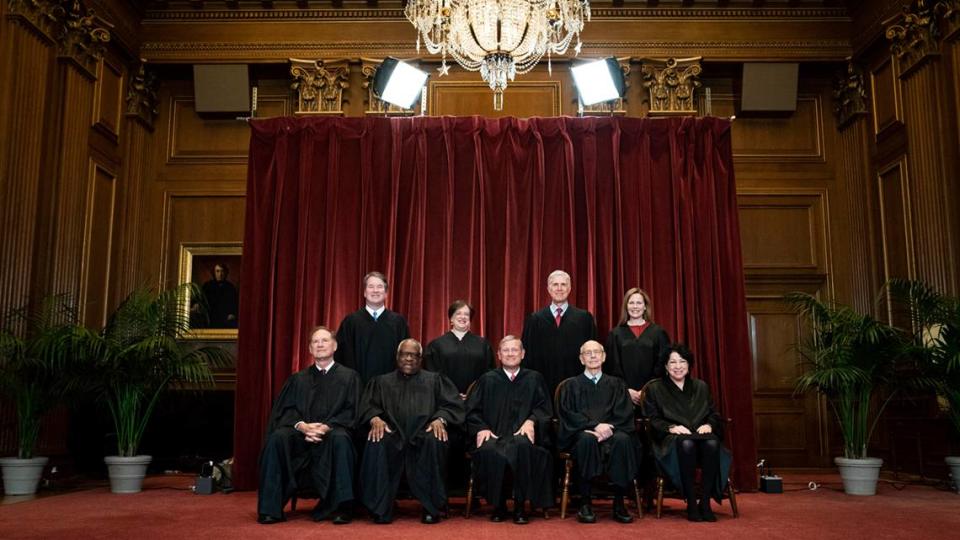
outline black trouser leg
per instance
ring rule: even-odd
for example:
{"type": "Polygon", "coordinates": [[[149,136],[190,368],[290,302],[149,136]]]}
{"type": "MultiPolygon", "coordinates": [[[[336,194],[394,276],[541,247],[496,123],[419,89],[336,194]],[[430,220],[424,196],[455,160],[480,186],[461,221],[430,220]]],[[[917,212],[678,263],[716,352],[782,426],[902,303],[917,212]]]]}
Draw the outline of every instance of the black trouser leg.
{"type": "Polygon", "coordinates": [[[698,445],[699,462],[702,472],[702,487],[703,491],[702,500],[709,504],[709,499],[715,495],[714,491],[718,483],[717,478],[719,471],[719,441],[715,440],[701,440],[698,445]]]}
{"type": "Polygon", "coordinates": [[[689,507],[696,504],[696,499],[694,489],[694,482],[697,458],[697,454],[695,441],[690,439],[677,440],[680,472],[683,493],[689,507]]]}

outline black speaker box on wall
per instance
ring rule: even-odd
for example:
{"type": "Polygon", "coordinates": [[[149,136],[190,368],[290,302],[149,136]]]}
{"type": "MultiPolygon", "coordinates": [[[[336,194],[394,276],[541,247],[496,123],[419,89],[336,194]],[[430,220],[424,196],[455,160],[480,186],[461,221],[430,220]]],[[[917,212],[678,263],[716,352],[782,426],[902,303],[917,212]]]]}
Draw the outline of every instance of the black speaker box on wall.
{"type": "Polygon", "coordinates": [[[743,69],[741,104],[740,110],[744,112],[792,112],[796,110],[799,65],[795,63],[744,63],[743,69]]]}
{"type": "Polygon", "coordinates": [[[244,64],[199,64],[193,66],[194,82],[195,112],[200,113],[242,113],[250,111],[250,87],[248,66],[244,64]]]}

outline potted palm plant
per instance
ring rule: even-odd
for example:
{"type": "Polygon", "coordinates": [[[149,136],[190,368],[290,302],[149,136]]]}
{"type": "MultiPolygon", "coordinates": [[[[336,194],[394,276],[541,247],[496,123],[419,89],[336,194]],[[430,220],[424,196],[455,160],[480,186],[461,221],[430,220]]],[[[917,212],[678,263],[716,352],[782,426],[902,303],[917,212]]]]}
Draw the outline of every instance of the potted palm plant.
{"type": "Polygon", "coordinates": [[[6,319],[0,334],[0,386],[5,396],[11,397],[16,407],[18,446],[17,456],[0,459],[3,472],[4,492],[9,495],[30,495],[35,493],[44,467],[50,458],[34,456],[44,415],[65,398],[66,386],[60,372],[69,356],[63,336],[75,329],[76,309],[68,304],[65,295],[47,297],[35,311],[28,306],[13,310],[6,319]]]}
{"type": "Polygon", "coordinates": [[[193,387],[211,384],[213,380],[211,367],[225,366],[230,356],[221,348],[212,346],[190,347],[181,340],[190,333],[189,298],[202,295],[194,284],[184,284],[176,288],[158,293],[142,289],[132,292],[118,307],[101,331],[79,328],[71,339],[86,373],[76,373],[75,381],[88,388],[93,388],[97,396],[108,408],[114,425],[117,442],[117,456],[106,456],[112,491],[116,493],[135,493],[140,491],[151,456],[138,454],[140,443],[158,400],[163,392],[172,386],[193,387]]]}
{"type": "MultiPolygon", "coordinates": [[[[898,309],[907,311],[911,327],[908,332],[912,337],[909,346],[909,356],[917,360],[920,368],[928,380],[953,427],[955,435],[960,435],[960,298],[944,295],[926,282],[894,279],[888,283],[889,293],[898,309]]],[[[960,456],[946,456],[946,462],[950,468],[955,488],[960,493],[960,456]]]]}
{"type": "Polygon", "coordinates": [[[801,393],[814,391],[826,398],[837,420],[843,441],[843,456],[835,458],[847,495],[874,495],[883,460],[868,456],[868,445],[884,409],[897,392],[897,366],[902,354],[902,337],[895,328],[844,305],[820,301],[810,294],[797,292],[787,295],[786,300],[800,316],[808,322],[811,330],[808,338],[798,346],[806,368],[796,382],[796,390],[801,393]]]}

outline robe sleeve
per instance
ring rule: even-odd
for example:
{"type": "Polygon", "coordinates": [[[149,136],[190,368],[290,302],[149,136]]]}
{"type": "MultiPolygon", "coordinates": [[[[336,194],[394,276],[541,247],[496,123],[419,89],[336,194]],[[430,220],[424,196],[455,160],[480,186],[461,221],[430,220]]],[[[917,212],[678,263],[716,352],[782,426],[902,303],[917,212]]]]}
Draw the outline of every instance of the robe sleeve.
{"type": "Polygon", "coordinates": [[[268,435],[279,427],[287,426],[291,427],[296,423],[303,420],[304,414],[300,409],[299,403],[298,386],[296,383],[297,378],[295,374],[287,380],[282,388],[280,393],[276,399],[271,414],[271,420],[268,427],[268,435]]]}
{"type": "Polygon", "coordinates": [[[455,385],[445,376],[437,373],[437,381],[435,390],[437,394],[436,397],[437,409],[431,419],[441,418],[446,422],[447,426],[458,426],[464,423],[466,414],[463,400],[459,396],[459,391],[455,385]]]}
{"type": "Polygon", "coordinates": [[[440,361],[439,356],[436,350],[435,342],[436,340],[429,342],[424,349],[422,357],[423,365],[423,369],[435,372],[442,372],[442,368],[440,365],[440,361]]]}
{"type": "Polygon", "coordinates": [[[610,417],[609,422],[617,431],[631,432],[635,431],[634,411],[634,407],[630,399],[625,382],[618,380],[614,386],[615,393],[613,397],[613,404],[610,417]]]}
{"type": "Polygon", "coordinates": [[[642,407],[644,416],[647,417],[651,426],[661,437],[669,432],[669,428],[675,424],[665,419],[663,414],[661,405],[658,401],[657,391],[658,389],[656,385],[651,385],[648,389],[642,407]]]}
{"type": "Polygon", "coordinates": [[[361,385],[359,375],[355,373],[351,373],[349,380],[346,382],[349,386],[343,406],[339,411],[328,420],[328,425],[340,427],[348,430],[352,430],[356,427],[361,396],[361,385]]]}
{"type": "Polygon", "coordinates": [[[604,372],[617,377],[621,378],[625,377],[623,370],[618,337],[617,336],[617,326],[608,334],[605,346],[606,355],[606,359],[604,372]]]}
{"type": "Polygon", "coordinates": [[[653,359],[654,363],[652,375],[655,379],[663,376],[666,362],[666,353],[670,343],[668,333],[661,327],[659,332],[657,333],[655,357],[653,359]]]}
{"type": "Polygon", "coordinates": [[[485,377],[480,377],[472,389],[466,401],[466,427],[468,435],[472,438],[475,438],[477,433],[486,429],[491,429],[489,425],[485,422],[483,414],[483,401],[482,396],[484,395],[485,377]]]}
{"type": "Polygon", "coordinates": [[[353,369],[356,370],[355,353],[353,349],[354,345],[354,330],[350,314],[341,321],[341,323],[336,333],[337,348],[334,354],[335,361],[353,369]]]}
{"type": "MultiPolygon", "coordinates": [[[[360,413],[357,424],[358,428],[368,426],[371,419],[375,417],[379,417],[389,424],[388,418],[385,417],[385,411],[382,396],[382,389],[380,383],[380,377],[373,377],[367,384],[363,392],[360,402],[360,413]]],[[[393,429],[397,426],[389,426],[393,429]]]]}
{"type": "Polygon", "coordinates": [[[585,414],[577,410],[576,398],[574,388],[576,386],[575,379],[571,378],[564,383],[562,385],[559,397],[559,409],[557,412],[561,430],[565,435],[581,431],[591,429],[596,426],[596,422],[592,422],[590,418],[585,414]]]}
{"type": "Polygon", "coordinates": [[[528,419],[534,422],[535,430],[535,438],[541,446],[551,446],[554,433],[552,428],[553,406],[545,381],[540,373],[536,373],[536,388],[534,398],[532,402],[532,411],[528,419]]]}
{"type": "Polygon", "coordinates": [[[488,370],[495,368],[495,358],[492,347],[489,341],[485,339],[484,342],[485,349],[484,352],[485,360],[485,364],[488,370]]]}
{"type": "Polygon", "coordinates": [[[705,381],[701,381],[705,395],[708,404],[707,409],[707,416],[704,422],[710,425],[714,434],[719,438],[723,439],[725,423],[723,418],[716,409],[714,403],[710,389],[705,381]]]}

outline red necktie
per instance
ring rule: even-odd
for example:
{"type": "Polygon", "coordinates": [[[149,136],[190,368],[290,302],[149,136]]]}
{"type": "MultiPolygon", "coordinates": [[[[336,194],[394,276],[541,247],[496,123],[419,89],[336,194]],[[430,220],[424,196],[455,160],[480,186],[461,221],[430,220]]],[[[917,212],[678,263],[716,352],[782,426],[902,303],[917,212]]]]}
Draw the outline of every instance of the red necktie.
{"type": "Polygon", "coordinates": [[[516,376],[516,373],[512,373],[508,375],[511,382],[513,382],[516,376]]]}
{"type": "Polygon", "coordinates": [[[556,312],[555,319],[557,327],[559,327],[560,326],[563,313],[562,308],[557,307],[556,312]]]}

